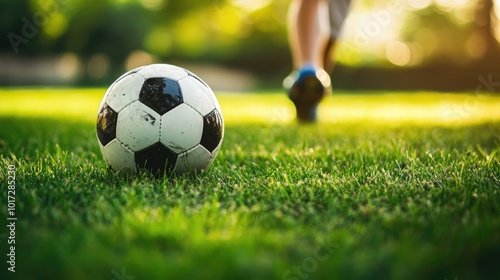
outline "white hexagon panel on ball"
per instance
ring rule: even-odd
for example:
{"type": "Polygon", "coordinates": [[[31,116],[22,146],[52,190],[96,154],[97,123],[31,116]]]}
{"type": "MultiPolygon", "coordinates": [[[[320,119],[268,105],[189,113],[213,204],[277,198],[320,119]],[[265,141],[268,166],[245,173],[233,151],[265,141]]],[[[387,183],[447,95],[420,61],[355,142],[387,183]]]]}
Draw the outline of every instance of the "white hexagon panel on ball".
{"type": "Polygon", "coordinates": [[[173,65],[165,64],[152,64],[139,70],[138,73],[147,79],[150,78],[168,78],[174,80],[179,80],[188,76],[188,73],[182,68],[173,65]]]}
{"type": "Polygon", "coordinates": [[[189,105],[197,111],[203,116],[206,115],[216,108],[214,103],[213,92],[203,83],[199,79],[192,76],[189,76],[179,81],[179,84],[182,90],[183,97],[185,103],[189,105]]]}
{"type": "Polygon", "coordinates": [[[137,100],[123,109],[118,115],[116,132],[116,136],[126,147],[135,152],[143,149],[159,141],[160,129],[160,116],[152,109],[137,100]]]}
{"type": "Polygon", "coordinates": [[[160,138],[162,143],[176,153],[180,153],[188,150],[200,143],[203,131],[203,119],[199,113],[186,104],[183,103],[170,111],[161,117],[161,133],[160,138]]]}
{"type": "Polygon", "coordinates": [[[111,87],[107,93],[106,103],[115,111],[119,112],[128,105],[135,101],[139,98],[139,94],[142,86],[145,80],[144,77],[136,73],[132,73],[119,80],[111,87]]]}
{"type": "Polygon", "coordinates": [[[210,160],[212,154],[208,151],[201,145],[198,145],[193,148],[179,155],[176,162],[175,169],[176,173],[183,173],[203,170],[207,167],[210,160]]]}
{"type": "Polygon", "coordinates": [[[136,166],[134,153],[130,150],[124,147],[122,143],[118,139],[114,139],[105,146],[101,150],[104,156],[113,169],[117,171],[125,171],[136,172],[136,166]]]}

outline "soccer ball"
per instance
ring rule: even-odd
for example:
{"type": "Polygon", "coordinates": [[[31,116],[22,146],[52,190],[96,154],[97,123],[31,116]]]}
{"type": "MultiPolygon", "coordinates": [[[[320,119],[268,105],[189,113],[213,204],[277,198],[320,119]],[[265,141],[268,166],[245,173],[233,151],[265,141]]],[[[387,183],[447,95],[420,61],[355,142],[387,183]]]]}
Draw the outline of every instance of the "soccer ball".
{"type": "Polygon", "coordinates": [[[166,64],[154,64],[134,69],[119,77],[108,89],[99,107],[96,130],[100,149],[105,159],[114,170],[136,172],[142,169],[149,170],[156,174],[165,174],[203,171],[211,165],[220,149],[224,134],[224,123],[219,104],[213,92],[207,84],[194,74],[183,68],[166,64]]]}

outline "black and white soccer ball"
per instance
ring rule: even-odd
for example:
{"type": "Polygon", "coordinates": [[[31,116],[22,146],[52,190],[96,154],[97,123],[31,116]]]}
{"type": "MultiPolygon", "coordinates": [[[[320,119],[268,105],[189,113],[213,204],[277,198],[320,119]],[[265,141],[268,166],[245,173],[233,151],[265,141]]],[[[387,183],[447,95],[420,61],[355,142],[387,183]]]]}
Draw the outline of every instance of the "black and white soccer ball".
{"type": "Polygon", "coordinates": [[[155,64],[137,68],[126,73],[119,78],[109,87],[99,107],[96,130],[100,149],[105,159],[115,171],[125,170],[134,173],[141,169],[149,170],[156,174],[184,173],[201,171],[211,165],[220,149],[224,134],[224,123],[219,103],[210,87],[196,75],[183,68],[166,64],[155,64]]]}

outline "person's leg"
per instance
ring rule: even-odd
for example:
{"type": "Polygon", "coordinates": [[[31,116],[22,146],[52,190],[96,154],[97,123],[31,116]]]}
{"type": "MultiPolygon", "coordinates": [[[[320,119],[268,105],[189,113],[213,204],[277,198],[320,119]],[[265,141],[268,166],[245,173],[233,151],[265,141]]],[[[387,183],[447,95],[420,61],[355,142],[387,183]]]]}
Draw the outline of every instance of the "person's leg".
{"type": "Polygon", "coordinates": [[[330,77],[323,69],[324,55],[330,35],[328,0],[295,0],[290,4],[289,17],[289,36],[293,62],[295,70],[284,80],[283,84],[288,93],[289,97],[294,104],[296,109],[297,119],[302,122],[312,122],[316,121],[316,109],[318,104],[330,90],[331,84],[330,77]]]}
{"type": "Polygon", "coordinates": [[[296,0],[291,3],[289,13],[289,37],[294,67],[298,69],[305,65],[312,65],[316,68],[323,68],[323,58],[330,35],[329,12],[328,1],[324,0],[296,0]]]}
{"type": "Polygon", "coordinates": [[[331,65],[330,55],[334,45],[340,28],[347,14],[347,9],[341,8],[344,6],[348,8],[349,0],[295,0],[290,4],[289,17],[289,34],[290,46],[292,53],[293,64],[295,70],[284,80],[283,85],[296,108],[297,119],[302,122],[312,122],[316,121],[316,108],[319,103],[331,90],[331,81],[329,75],[324,69],[331,65]]]}
{"type": "Polygon", "coordinates": [[[340,32],[342,26],[348,14],[350,4],[351,0],[331,0],[329,4],[330,5],[329,9],[330,13],[329,15],[330,23],[330,37],[328,41],[326,49],[324,53],[324,63],[323,61],[324,69],[329,73],[331,73],[333,69],[335,63],[332,59],[340,32]]]}

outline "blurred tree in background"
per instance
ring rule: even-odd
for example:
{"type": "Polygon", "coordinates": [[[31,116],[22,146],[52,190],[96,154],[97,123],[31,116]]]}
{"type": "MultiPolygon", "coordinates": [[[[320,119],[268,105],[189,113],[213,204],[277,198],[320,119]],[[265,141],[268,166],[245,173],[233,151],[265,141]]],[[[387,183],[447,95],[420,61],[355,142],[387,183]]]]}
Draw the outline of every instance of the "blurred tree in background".
{"type": "MultiPolygon", "coordinates": [[[[248,71],[264,82],[269,81],[279,86],[279,81],[291,68],[286,31],[286,19],[289,0],[110,0],[94,1],[72,0],[0,0],[3,13],[0,19],[0,30],[4,37],[0,46],[0,84],[16,84],[16,77],[33,72],[15,73],[46,59],[55,63],[54,72],[69,76],[70,83],[107,84],[124,71],[139,65],[152,62],[214,64],[248,71]]],[[[479,75],[499,74],[500,48],[500,0],[379,0],[355,1],[342,36],[342,43],[336,56],[339,61],[335,74],[336,86],[349,88],[378,87],[415,88],[460,89],[473,88],[479,75]]]]}

